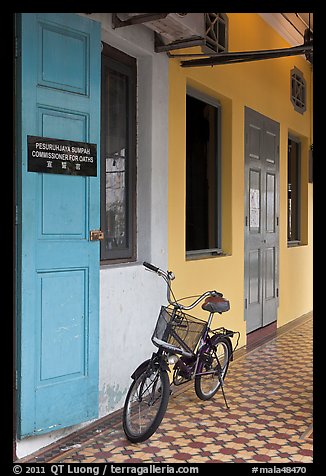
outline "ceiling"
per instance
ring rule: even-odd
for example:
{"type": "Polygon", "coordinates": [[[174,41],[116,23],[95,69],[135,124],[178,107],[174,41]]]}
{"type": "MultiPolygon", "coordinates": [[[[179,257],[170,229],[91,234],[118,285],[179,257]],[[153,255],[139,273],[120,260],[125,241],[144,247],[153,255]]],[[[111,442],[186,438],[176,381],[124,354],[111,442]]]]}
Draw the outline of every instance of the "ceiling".
{"type": "MultiPolygon", "coordinates": [[[[205,27],[203,13],[193,13],[189,14],[185,13],[112,13],[113,28],[116,28],[141,23],[159,33],[161,36],[172,35],[172,38],[168,37],[169,42],[195,36],[199,37],[204,35],[205,27]]],[[[310,28],[313,33],[313,13],[259,13],[260,16],[288,42],[289,46],[298,46],[304,44],[304,34],[306,30],[310,28]]],[[[212,14],[215,15],[224,15],[222,14],[212,14]]]]}
{"type": "Polygon", "coordinates": [[[254,61],[287,56],[304,55],[309,62],[313,63],[313,13],[258,13],[277,33],[287,41],[289,48],[266,50],[238,52],[228,52],[223,42],[223,35],[226,31],[226,21],[222,14],[180,13],[112,13],[113,27],[117,28],[142,23],[149,28],[153,29],[155,33],[155,52],[167,51],[170,57],[193,56],[198,56],[202,58],[192,60],[182,61],[181,66],[185,67],[215,65],[236,62],[254,61]],[[216,51],[197,54],[173,54],[169,51],[192,46],[207,45],[207,33],[211,29],[214,34],[214,39],[216,46],[216,51]],[[206,31],[208,15],[210,28],[206,31]],[[212,20],[209,15],[215,15],[212,20]],[[221,50],[217,49],[222,45],[221,50]],[[220,38],[220,30],[222,33],[220,38]]]}
{"type": "Polygon", "coordinates": [[[263,17],[265,21],[271,25],[289,44],[291,46],[295,46],[303,44],[304,38],[304,32],[310,25],[310,29],[313,33],[313,13],[259,13],[259,15],[263,17]]]}

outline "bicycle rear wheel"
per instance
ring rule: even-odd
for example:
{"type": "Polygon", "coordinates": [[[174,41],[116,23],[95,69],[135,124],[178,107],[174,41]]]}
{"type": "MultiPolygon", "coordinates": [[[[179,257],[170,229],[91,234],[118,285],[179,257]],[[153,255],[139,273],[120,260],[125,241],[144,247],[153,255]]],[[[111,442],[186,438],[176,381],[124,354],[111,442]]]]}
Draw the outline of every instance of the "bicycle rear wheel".
{"type": "Polygon", "coordinates": [[[203,400],[208,400],[214,396],[220,387],[222,382],[225,378],[228,368],[232,350],[232,346],[230,341],[227,337],[219,336],[214,336],[211,341],[211,343],[207,351],[202,354],[202,359],[199,363],[197,370],[197,373],[202,373],[209,372],[206,374],[195,376],[195,391],[198,397],[203,400]]]}
{"type": "Polygon", "coordinates": [[[150,437],[157,429],[163,418],[167,408],[170,392],[170,388],[169,379],[166,371],[159,368],[153,368],[150,366],[140,374],[133,382],[129,390],[125,400],[123,416],[123,429],[129,441],[136,443],[144,441],[150,437]]]}

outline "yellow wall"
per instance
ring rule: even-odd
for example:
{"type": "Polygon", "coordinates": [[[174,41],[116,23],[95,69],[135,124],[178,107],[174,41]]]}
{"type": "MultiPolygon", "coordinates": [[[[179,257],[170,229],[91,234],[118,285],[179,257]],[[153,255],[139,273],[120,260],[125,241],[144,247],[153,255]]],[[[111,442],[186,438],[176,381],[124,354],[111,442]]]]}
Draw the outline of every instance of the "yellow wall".
{"type": "MultiPolygon", "coordinates": [[[[231,301],[231,311],[215,318],[215,322],[241,332],[241,346],[246,343],[246,328],[244,318],[244,107],[249,107],[280,123],[280,220],[279,224],[280,240],[279,266],[280,302],[278,314],[278,327],[312,310],[312,184],[307,183],[308,151],[311,140],[311,67],[303,58],[299,56],[254,62],[210,67],[182,68],[178,59],[170,59],[169,74],[169,231],[169,267],[176,273],[175,290],[178,297],[204,292],[208,289],[218,289],[231,301]],[[227,256],[193,260],[185,260],[185,186],[186,128],[185,105],[187,85],[218,99],[222,108],[222,247],[227,256]],[[287,248],[287,139],[290,132],[302,139],[302,217],[303,239],[306,245],[294,248],[287,248]],[[307,83],[307,110],[303,115],[295,112],[290,100],[290,70],[295,66],[303,72],[307,83]]],[[[229,14],[229,51],[237,51],[287,47],[289,46],[258,14],[229,14]]],[[[200,314],[205,315],[200,309],[200,314]]]]}

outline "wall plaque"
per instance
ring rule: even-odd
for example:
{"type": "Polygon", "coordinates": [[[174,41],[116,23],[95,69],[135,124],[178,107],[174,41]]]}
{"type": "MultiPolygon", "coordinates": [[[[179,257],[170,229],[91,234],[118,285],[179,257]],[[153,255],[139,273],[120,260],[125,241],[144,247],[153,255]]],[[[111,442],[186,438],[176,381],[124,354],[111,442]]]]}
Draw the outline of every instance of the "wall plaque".
{"type": "Polygon", "coordinates": [[[92,143],[74,141],[34,136],[27,136],[28,154],[28,171],[33,172],[85,176],[97,176],[97,145],[92,143]]]}

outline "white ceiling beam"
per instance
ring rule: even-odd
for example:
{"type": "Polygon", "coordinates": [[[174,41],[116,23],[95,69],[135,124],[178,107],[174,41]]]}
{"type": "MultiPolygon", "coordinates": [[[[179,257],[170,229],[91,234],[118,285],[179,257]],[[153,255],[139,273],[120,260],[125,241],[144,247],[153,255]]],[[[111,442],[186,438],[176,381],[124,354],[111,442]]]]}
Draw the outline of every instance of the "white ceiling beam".
{"type": "Polygon", "coordinates": [[[258,13],[286,42],[287,41],[290,46],[295,46],[303,44],[303,37],[289,22],[281,13],[258,13]]]}

